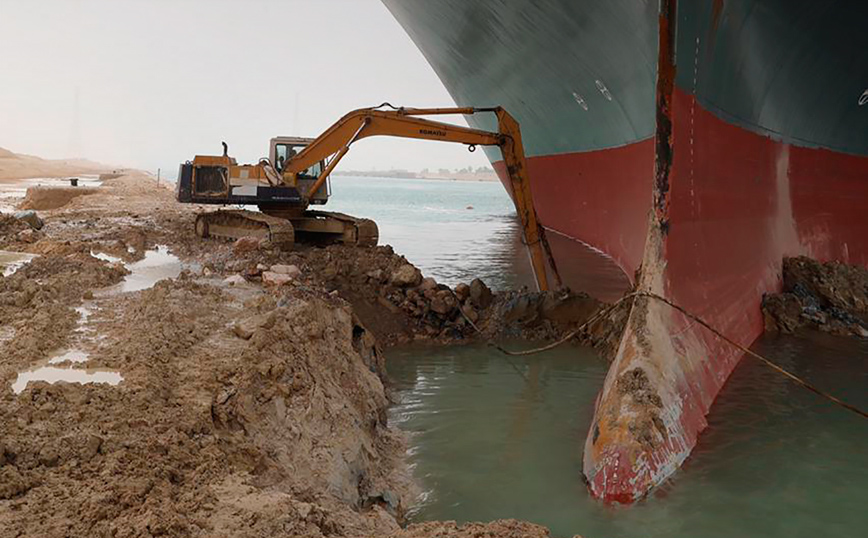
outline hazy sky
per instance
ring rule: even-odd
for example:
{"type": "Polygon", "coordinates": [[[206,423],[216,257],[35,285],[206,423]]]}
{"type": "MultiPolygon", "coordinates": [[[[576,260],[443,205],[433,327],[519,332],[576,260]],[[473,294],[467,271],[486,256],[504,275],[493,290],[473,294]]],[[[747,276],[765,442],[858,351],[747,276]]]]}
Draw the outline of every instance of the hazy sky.
{"type": "MultiPolygon", "coordinates": [[[[227,140],[232,155],[244,162],[253,162],[267,153],[269,139],[276,135],[315,136],[349,110],[388,101],[399,106],[450,106],[454,103],[417,48],[379,0],[0,0],[0,148],[52,158],[81,156],[108,163],[176,173],[178,164],[198,154],[220,154],[220,140],[227,140]]],[[[448,168],[488,165],[482,151],[471,154],[461,145],[382,138],[363,140],[352,149],[340,166],[345,169],[448,168]]]]}

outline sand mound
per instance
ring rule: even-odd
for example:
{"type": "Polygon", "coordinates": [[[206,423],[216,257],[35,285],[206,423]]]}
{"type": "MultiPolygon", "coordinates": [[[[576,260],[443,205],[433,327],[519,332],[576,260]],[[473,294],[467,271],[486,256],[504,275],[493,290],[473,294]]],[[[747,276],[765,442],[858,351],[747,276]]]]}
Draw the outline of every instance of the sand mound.
{"type": "Polygon", "coordinates": [[[64,177],[88,174],[96,174],[109,171],[111,167],[83,159],[69,159],[49,160],[30,155],[18,154],[0,147],[0,179],[17,179],[37,177],[64,177]]]}
{"type": "Polygon", "coordinates": [[[91,194],[98,192],[96,188],[74,187],[28,187],[25,198],[21,205],[21,209],[46,210],[56,209],[64,206],[76,197],[91,194]]]}

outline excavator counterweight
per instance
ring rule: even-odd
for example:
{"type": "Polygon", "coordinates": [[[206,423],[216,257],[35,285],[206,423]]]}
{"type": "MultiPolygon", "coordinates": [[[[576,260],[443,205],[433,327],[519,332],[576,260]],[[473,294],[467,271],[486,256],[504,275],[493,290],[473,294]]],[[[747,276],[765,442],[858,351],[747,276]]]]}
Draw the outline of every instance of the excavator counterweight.
{"type": "Polygon", "coordinates": [[[291,248],[297,240],[320,243],[337,242],[362,246],[377,245],[378,233],[375,222],[342,214],[309,210],[309,205],[326,203],[330,194],[329,176],[355,141],[372,136],[389,136],[460,143],[473,149],[478,145],[496,146],[500,148],[509,179],[511,193],[522,227],[539,290],[548,290],[547,260],[558,285],[560,281],[548,244],[535,212],[519,125],[503,108],[395,108],[385,104],[379,107],[359,109],[347,114],[317,138],[280,137],[272,139],[269,156],[254,165],[239,165],[229,155],[224,145],[224,156],[196,156],[193,161],[181,165],[178,184],[178,200],[185,203],[257,205],[262,213],[240,210],[220,211],[199,215],[195,231],[202,237],[220,237],[232,239],[249,235],[266,239],[284,249],[291,248]],[[472,115],[479,113],[494,113],[497,119],[498,132],[490,132],[436,121],[421,117],[452,114],[472,115]]]}

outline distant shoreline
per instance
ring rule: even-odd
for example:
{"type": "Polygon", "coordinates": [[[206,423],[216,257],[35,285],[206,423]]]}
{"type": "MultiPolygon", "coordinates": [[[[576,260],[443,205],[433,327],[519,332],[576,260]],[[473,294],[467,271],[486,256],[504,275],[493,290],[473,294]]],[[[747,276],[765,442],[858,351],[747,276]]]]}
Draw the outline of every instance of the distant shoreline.
{"type": "Polygon", "coordinates": [[[411,179],[441,181],[489,182],[499,182],[499,179],[494,171],[481,173],[480,172],[460,173],[443,174],[435,173],[420,173],[401,171],[336,171],[331,174],[337,177],[373,177],[385,179],[411,179]]]}

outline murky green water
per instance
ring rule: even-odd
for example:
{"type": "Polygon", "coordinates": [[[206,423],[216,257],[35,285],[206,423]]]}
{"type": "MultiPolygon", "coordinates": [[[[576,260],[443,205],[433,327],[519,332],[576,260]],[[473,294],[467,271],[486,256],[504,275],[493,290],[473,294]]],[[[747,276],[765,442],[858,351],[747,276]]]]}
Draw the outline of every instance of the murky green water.
{"type": "MultiPolygon", "coordinates": [[[[391,421],[412,434],[411,459],[416,476],[426,491],[413,516],[415,520],[454,519],[461,521],[519,518],[549,526],[554,536],[617,537],[855,537],[868,535],[868,421],[837,408],[750,359],[743,360],[719,396],[709,418],[709,426],[684,468],[648,499],[632,507],[608,507],[590,498],[580,478],[581,449],[607,365],[586,348],[565,348],[523,360],[514,358],[527,381],[494,349],[478,346],[442,349],[406,348],[389,351],[389,370],[397,385],[400,401],[391,411],[391,421]]],[[[868,342],[817,335],[809,338],[765,337],[753,346],[795,373],[863,407],[868,407],[868,342]]]]}

